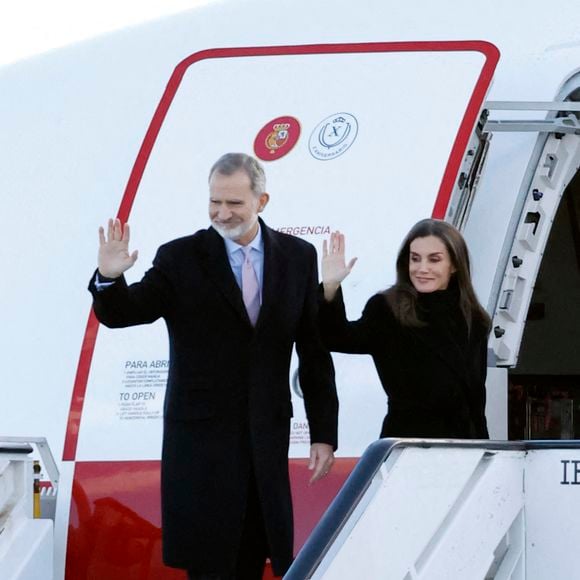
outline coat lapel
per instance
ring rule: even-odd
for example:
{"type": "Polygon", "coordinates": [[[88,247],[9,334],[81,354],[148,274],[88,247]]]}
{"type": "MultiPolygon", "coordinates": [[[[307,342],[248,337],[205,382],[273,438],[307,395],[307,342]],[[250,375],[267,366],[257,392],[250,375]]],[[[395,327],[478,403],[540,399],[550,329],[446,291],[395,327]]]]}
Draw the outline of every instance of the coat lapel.
{"type": "Polygon", "coordinates": [[[207,252],[203,258],[204,267],[208,276],[214,283],[226,299],[240,316],[244,320],[251,325],[242,297],[240,289],[236,281],[229,262],[223,239],[212,227],[207,230],[207,252]]]}
{"type": "Polygon", "coordinates": [[[285,276],[287,263],[285,250],[281,245],[275,232],[264,224],[260,218],[260,223],[264,245],[264,265],[263,274],[262,303],[258,320],[256,326],[258,329],[264,323],[272,309],[280,300],[281,296],[283,295],[282,286],[285,276]]]}

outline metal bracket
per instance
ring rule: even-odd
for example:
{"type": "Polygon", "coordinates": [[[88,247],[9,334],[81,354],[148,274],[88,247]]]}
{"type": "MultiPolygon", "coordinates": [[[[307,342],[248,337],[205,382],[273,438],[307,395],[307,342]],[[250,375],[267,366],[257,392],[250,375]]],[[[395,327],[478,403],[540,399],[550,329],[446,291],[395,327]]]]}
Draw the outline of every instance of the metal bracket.
{"type": "Polygon", "coordinates": [[[487,120],[483,128],[483,132],[532,132],[580,135],[580,122],[574,112],[580,112],[580,102],[562,101],[547,102],[537,101],[523,101],[519,102],[503,101],[489,101],[484,104],[484,109],[491,111],[509,110],[520,111],[546,111],[562,113],[566,115],[543,120],[487,120]]]}
{"type": "Polygon", "coordinates": [[[490,110],[520,110],[529,111],[533,110],[565,112],[580,112],[580,102],[574,101],[486,101],[484,104],[484,108],[490,110]]]}
{"type": "Polygon", "coordinates": [[[482,131],[488,116],[488,111],[483,110],[472,134],[460,168],[458,173],[458,177],[452,192],[445,219],[461,230],[467,221],[487,156],[492,135],[482,131]]]}
{"type": "Polygon", "coordinates": [[[568,116],[545,120],[488,120],[483,128],[484,132],[539,132],[569,134],[573,134],[580,135],[580,123],[575,115],[568,115],[568,116]]]}

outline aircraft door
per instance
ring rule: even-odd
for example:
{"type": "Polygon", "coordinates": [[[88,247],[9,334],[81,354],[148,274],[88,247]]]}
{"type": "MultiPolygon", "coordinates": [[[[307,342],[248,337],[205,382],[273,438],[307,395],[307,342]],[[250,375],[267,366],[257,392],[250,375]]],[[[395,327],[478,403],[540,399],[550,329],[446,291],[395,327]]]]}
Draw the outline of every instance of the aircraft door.
{"type": "MultiPolygon", "coordinates": [[[[250,151],[265,162],[271,200],[263,217],[269,226],[283,233],[302,237],[320,248],[324,238],[337,228],[348,234],[349,252],[361,258],[345,286],[351,318],[357,318],[369,296],[393,283],[397,247],[412,224],[425,216],[443,217],[499,56],[495,46],[482,42],[413,42],[218,49],[195,53],[177,65],[144,138],[119,207],[119,219],[131,222],[133,247],[140,250],[140,260],[127,278],[137,281],[163,242],[207,226],[207,170],[224,151],[250,151]],[[425,111],[424,80],[432,79],[433,88],[425,111]],[[430,133],[424,130],[424,116],[429,112],[430,133]]],[[[168,369],[167,334],[163,324],[119,330],[102,329],[91,314],[85,336],[71,405],[64,460],[75,462],[73,542],[82,537],[91,519],[82,520],[79,506],[98,505],[91,517],[113,518],[124,514],[129,522],[126,535],[151,547],[153,565],[159,565],[158,476],[162,434],[163,398],[168,369]],[[128,494],[124,482],[139,481],[139,494],[128,494]]],[[[340,356],[334,358],[341,406],[340,458],[329,487],[308,489],[309,429],[297,384],[293,393],[295,415],[291,423],[290,456],[296,515],[296,549],[300,546],[363,450],[377,437],[388,403],[369,358],[340,356]]],[[[122,561],[122,566],[98,573],[109,578],[123,577],[123,566],[148,564],[122,561]]],[[[90,561],[93,542],[75,565],[90,561]]],[[[70,546],[69,554],[78,554],[78,546],[70,546]]],[[[106,531],[101,545],[109,545],[106,531]]],[[[294,356],[292,371],[298,366],[294,356]]]]}
{"type": "Polygon", "coordinates": [[[532,116],[549,111],[547,118],[517,119],[485,119],[482,132],[492,133],[504,158],[494,157],[495,142],[489,150],[488,166],[482,179],[485,183],[478,193],[475,206],[466,227],[467,238],[476,257],[474,265],[477,281],[478,257],[486,268],[485,260],[495,255],[495,275],[479,281],[478,290],[484,295],[488,291],[488,309],[493,315],[493,326],[490,341],[491,352],[494,364],[509,370],[509,439],[576,438],[580,433],[580,423],[574,419],[580,416],[580,369],[578,365],[580,314],[577,298],[580,287],[580,178],[576,175],[580,160],[580,104],[573,98],[577,92],[561,95],[571,100],[548,103],[487,103],[491,112],[510,110],[511,114],[532,116]],[[490,219],[498,209],[510,216],[509,222],[490,219]],[[496,249],[500,241],[504,243],[500,253],[496,249]],[[507,142],[512,149],[510,158],[507,154],[507,142]]]}

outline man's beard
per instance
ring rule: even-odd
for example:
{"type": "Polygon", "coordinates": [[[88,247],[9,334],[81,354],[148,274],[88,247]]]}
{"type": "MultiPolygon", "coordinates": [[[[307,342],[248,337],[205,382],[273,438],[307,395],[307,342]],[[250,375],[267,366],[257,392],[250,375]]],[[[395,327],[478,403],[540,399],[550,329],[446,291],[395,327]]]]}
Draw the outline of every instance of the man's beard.
{"type": "Polygon", "coordinates": [[[235,227],[231,228],[224,227],[212,220],[212,226],[218,233],[221,237],[235,241],[243,236],[247,233],[254,227],[258,220],[257,215],[250,221],[244,222],[235,227]]]}

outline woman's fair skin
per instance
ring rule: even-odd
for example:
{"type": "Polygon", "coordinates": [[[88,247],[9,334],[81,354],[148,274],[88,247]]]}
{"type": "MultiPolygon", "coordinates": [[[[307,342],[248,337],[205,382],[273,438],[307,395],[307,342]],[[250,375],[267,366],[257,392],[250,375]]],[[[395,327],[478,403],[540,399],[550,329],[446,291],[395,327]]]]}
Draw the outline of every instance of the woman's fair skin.
{"type": "Polygon", "coordinates": [[[350,273],[356,262],[357,258],[354,258],[347,264],[345,260],[345,237],[340,231],[332,232],[329,240],[323,240],[323,253],[321,267],[324,292],[324,296],[327,301],[331,301],[334,297],[341,283],[350,273]]]}
{"type": "MultiPolygon", "coordinates": [[[[446,246],[442,240],[436,236],[417,237],[410,243],[409,274],[412,284],[419,293],[427,293],[447,289],[451,276],[456,270],[452,263],[446,246]]],[[[324,296],[327,301],[332,301],[341,283],[350,273],[356,262],[357,258],[353,258],[347,264],[345,258],[345,236],[337,231],[332,233],[329,240],[323,242],[322,273],[324,296]]]]}
{"type": "Polygon", "coordinates": [[[419,293],[429,293],[445,289],[448,287],[451,276],[456,270],[451,261],[446,245],[441,239],[436,236],[431,235],[429,236],[416,238],[410,243],[409,266],[409,276],[414,287],[419,293]]]}

